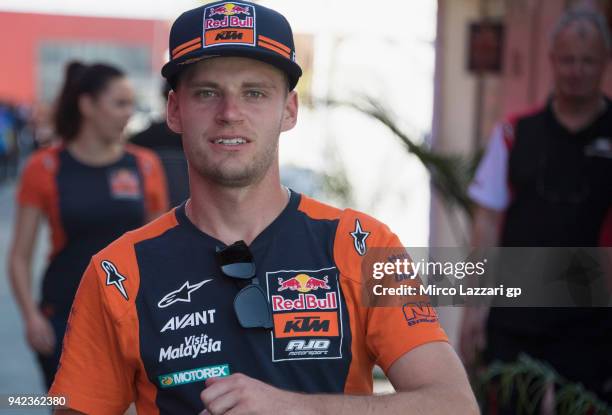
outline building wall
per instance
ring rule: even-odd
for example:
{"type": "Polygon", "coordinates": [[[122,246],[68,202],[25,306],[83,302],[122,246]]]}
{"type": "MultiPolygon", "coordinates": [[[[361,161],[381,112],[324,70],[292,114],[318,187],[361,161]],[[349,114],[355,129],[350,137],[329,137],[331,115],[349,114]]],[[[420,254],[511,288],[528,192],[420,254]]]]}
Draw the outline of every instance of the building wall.
{"type": "Polygon", "coordinates": [[[0,25],[5,36],[0,45],[0,54],[4,59],[2,71],[3,75],[0,79],[0,99],[21,103],[34,103],[39,94],[37,90],[38,58],[38,47],[43,42],[74,42],[137,45],[144,45],[151,49],[151,67],[154,72],[159,71],[163,62],[167,47],[168,23],[163,21],[149,20],[102,18],[4,12],[0,12],[0,25]]]}
{"type": "MultiPolygon", "coordinates": [[[[485,114],[487,120],[497,117],[499,110],[499,93],[501,76],[495,75],[478,76],[468,71],[467,66],[468,23],[480,20],[484,15],[492,19],[499,19],[503,12],[503,0],[490,1],[486,9],[482,8],[481,0],[438,0],[438,29],[436,43],[436,70],[433,126],[432,131],[432,145],[435,150],[448,154],[460,154],[467,155],[473,152],[479,139],[476,135],[479,123],[486,126],[485,114]]],[[[469,242],[469,223],[456,211],[449,213],[436,194],[432,191],[432,206],[430,214],[430,246],[453,246],[464,245],[469,242]]]]}

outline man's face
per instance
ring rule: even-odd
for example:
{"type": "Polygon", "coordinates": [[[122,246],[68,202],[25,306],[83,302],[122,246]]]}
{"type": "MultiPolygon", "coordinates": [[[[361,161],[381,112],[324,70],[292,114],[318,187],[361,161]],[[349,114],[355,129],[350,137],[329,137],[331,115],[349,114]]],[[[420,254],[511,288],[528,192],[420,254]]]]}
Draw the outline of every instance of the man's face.
{"type": "Polygon", "coordinates": [[[278,153],[278,141],[280,133],[294,127],[297,115],[297,97],[295,92],[287,92],[286,78],[282,72],[271,65],[251,59],[234,57],[206,59],[194,64],[182,74],[177,91],[169,93],[168,110],[168,124],[172,130],[183,135],[183,144],[190,167],[197,174],[222,186],[243,187],[260,181],[272,167],[277,167],[278,153]]]}
{"type": "Polygon", "coordinates": [[[556,94],[566,99],[583,100],[597,96],[600,92],[600,87],[607,61],[607,51],[602,36],[592,23],[581,21],[577,21],[564,28],[553,41],[550,53],[550,57],[555,85],[556,94]]]}

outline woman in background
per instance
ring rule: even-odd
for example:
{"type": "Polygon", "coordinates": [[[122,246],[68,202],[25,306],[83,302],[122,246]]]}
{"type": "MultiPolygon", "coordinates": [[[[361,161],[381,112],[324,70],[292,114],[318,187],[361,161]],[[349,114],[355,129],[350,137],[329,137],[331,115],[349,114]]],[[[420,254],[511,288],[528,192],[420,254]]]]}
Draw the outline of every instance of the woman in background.
{"type": "Polygon", "coordinates": [[[9,272],[13,290],[25,323],[27,342],[37,354],[48,388],[53,381],[61,352],[61,345],[73,299],[81,277],[92,255],[129,230],[139,227],[167,210],[168,205],[165,178],[160,162],[154,154],[148,150],[126,144],[123,133],[134,107],[134,94],[132,86],[121,71],[114,67],[104,64],[85,65],[75,62],[67,66],[65,82],[56,105],[54,117],[55,132],[62,140],[60,144],[37,151],[29,159],[22,174],[17,195],[17,213],[9,264],[9,272]],[[40,304],[36,304],[32,291],[32,255],[37,234],[44,218],[50,225],[52,247],[42,285],[42,296],[40,304]]]}

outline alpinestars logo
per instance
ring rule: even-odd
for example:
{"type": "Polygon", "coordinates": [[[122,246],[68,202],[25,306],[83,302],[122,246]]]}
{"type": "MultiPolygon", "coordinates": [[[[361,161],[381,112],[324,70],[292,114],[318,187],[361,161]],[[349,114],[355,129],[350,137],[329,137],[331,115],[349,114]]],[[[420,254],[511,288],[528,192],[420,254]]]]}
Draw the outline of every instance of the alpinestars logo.
{"type": "Polygon", "coordinates": [[[364,256],[367,250],[366,240],[370,233],[363,230],[360,223],[359,219],[355,219],[355,230],[349,234],[353,237],[355,249],[360,256],[364,256]]]}
{"type": "Polygon", "coordinates": [[[115,265],[111,262],[107,260],[103,260],[100,265],[106,274],[106,285],[109,286],[114,285],[125,299],[128,300],[128,296],[125,287],[123,286],[123,282],[127,278],[120,274],[115,265]]]}
{"type": "Polygon", "coordinates": [[[163,362],[165,360],[173,360],[186,357],[190,357],[194,359],[200,355],[215,352],[221,351],[221,340],[214,340],[207,335],[203,334],[199,336],[195,335],[184,338],[184,342],[177,346],[170,346],[160,349],[159,362],[163,362]]]}
{"type": "Polygon", "coordinates": [[[206,283],[212,281],[212,279],[208,279],[210,280],[205,280],[191,286],[188,280],[177,290],[171,292],[167,294],[159,301],[158,306],[160,308],[164,308],[169,306],[177,302],[191,302],[191,293],[195,291],[201,287],[206,283]]]}

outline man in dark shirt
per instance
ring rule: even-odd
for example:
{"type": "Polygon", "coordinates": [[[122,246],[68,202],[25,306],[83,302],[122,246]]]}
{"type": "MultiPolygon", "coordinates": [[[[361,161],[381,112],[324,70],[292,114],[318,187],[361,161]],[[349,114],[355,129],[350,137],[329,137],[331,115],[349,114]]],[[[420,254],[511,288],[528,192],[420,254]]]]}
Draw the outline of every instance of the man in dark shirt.
{"type": "MultiPolygon", "coordinates": [[[[489,147],[469,190],[472,198],[478,205],[474,222],[473,245],[479,247],[495,246],[512,247],[588,247],[611,246],[612,160],[612,102],[602,93],[601,86],[610,53],[610,39],[605,19],[594,12],[574,11],[562,16],[551,37],[550,59],[554,82],[554,93],[544,107],[511,117],[496,127],[489,143],[489,147]]],[[[609,384],[612,371],[612,316],[609,308],[597,309],[544,309],[494,308],[490,310],[483,308],[466,308],[461,335],[462,356],[467,365],[472,363],[476,352],[486,347],[485,357],[487,361],[515,361],[521,351],[548,362],[563,376],[573,382],[580,382],[603,397],[612,398],[612,391],[609,384]]]]}

